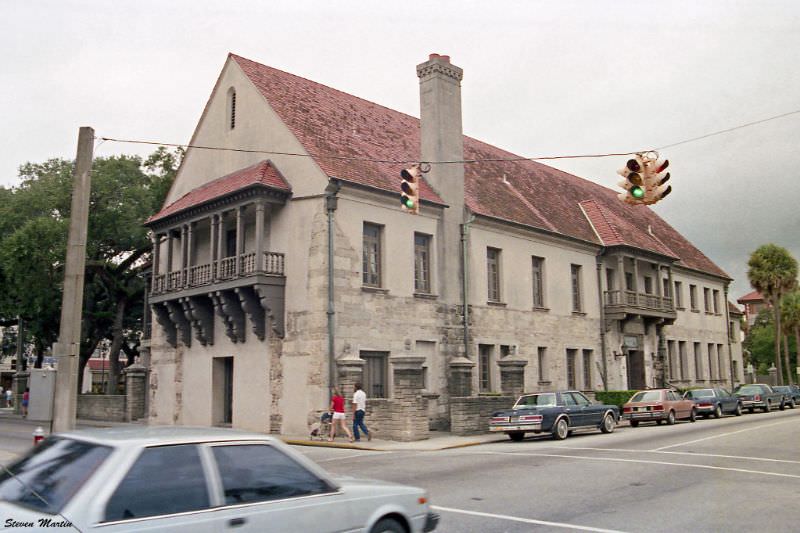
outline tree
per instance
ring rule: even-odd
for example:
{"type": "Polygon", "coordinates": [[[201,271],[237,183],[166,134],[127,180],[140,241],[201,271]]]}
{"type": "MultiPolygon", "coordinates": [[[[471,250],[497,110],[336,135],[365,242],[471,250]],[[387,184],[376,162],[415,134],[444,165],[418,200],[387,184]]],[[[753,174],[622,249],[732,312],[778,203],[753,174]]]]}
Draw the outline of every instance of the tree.
{"type": "MultiPolygon", "coordinates": [[[[140,275],[143,267],[148,263],[151,245],[144,222],[160,208],[183,154],[183,150],[170,151],[161,147],[144,161],[138,156],[114,156],[95,159],[92,167],[82,338],[80,350],[79,382],[88,359],[102,339],[107,339],[111,342],[109,392],[114,394],[121,368],[118,361],[121,350],[130,351],[129,345],[141,330],[144,283],[140,275]]],[[[52,159],[43,163],[27,163],[20,167],[21,185],[11,189],[0,188],[0,262],[0,280],[7,289],[0,294],[0,321],[20,316],[26,320],[26,337],[32,338],[38,357],[58,338],[65,251],[71,199],[73,162],[61,159],[52,159]]]]}
{"type": "MultiPolygon", "coordinates": [[[[780,356],[781,324],[781,317],[780,300],[785,293],[797,285],[798,263],[785,248],[772,244],[767,244],[761,246],[751,254],[748,264],[748,276],[751,286],[760,292],[771,304],[775,318],[775,361],[778,372],[778,382],[783,383],[783,373],[780,356]]],[[[788,354],[784,354],[784,361],[788,370],[789,364],[788,354]]]]}
{"type": "MultiPolygon", "coordinates": [[[[797,351],[800,347],[800,290],[797,289],[784,295],[781,301],[781,312],[787,333],[791,331],[794,333],[795,347],[795,366],[800,362],[800,355],[797,351]]],[[[790,384],[792,374],[790,366],[789,372],[790,384]]]]}

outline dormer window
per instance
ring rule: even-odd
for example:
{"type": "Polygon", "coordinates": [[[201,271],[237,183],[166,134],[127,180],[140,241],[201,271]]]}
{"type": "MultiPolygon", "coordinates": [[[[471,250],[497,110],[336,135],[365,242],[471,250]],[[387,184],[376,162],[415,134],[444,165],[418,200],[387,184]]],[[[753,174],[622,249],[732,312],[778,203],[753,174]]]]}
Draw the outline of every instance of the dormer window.
{"type": "Polygon", "coordinates": [[[227,105],[227,111],[228,125],[230,130],[234,130],[236,123],[236,90],[232,87],[228,90],[227,105]]]}

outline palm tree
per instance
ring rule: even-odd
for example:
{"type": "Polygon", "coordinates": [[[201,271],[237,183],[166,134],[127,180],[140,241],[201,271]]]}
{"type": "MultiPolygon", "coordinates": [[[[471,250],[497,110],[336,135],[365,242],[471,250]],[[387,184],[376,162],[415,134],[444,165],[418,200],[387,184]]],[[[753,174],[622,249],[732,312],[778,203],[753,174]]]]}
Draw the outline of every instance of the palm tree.
{"type": "MultiPolygon", "coordinates": [[[[787,332],[794,331],[797,351],[800,352],[800,290],[795,290],[784,295],[781,301],[781,312],[787,332]]],[[[800,353],[797,354],[797,364],[800,365],[800,353]]],[[[789,378],[791,384],[792,382],[792,374],[789,370],[789,378]]]]}
{"type": "MultiPolygon", "coordinates": [[[[784,248],[771,243],[761,246],[751,254],[748,264],[748,270],[747,274],[752,287],[760,292],[770,303],[775,315],[775,348],[776,366],[778,370],[778,383],[783,384],[783,372],[780,358],[781,318],[780,300],[783,295],[797,285],[798,267],[797,260],[784,248]]],[[[784,354],[787,369],[788,371],[788,354],[784,354]]]]}

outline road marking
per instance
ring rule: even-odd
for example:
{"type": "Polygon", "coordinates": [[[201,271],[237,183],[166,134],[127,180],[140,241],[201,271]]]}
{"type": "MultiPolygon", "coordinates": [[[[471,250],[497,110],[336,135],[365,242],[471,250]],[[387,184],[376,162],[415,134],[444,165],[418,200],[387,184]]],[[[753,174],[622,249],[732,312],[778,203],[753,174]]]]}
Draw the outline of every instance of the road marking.
{"type": "Polygon", "coordinates": [[[546,521],[499,514],[489,513],[436,506],[431,506],[432,510],[492,518],[506,520],[524,523],[548,526],[583,531],[587,531],[603,533],[623,533],[622,531],[606,529],[556,522],[546,521]]]}
{"type": "Polygon", "coordinates": [[[676,447],[683,446],[717,438],[724,437],[740,433],[764,428],[796,421],[792,420],[782,420],[782,421],[753,427],[711,436],[681,443],[662,447],[651,450],[649,451],[660,451],[676,447]]]}
{"type": "Polygon", "coordinates": [[[649,453],[675,455],[683,455],[697,457],[706,457],[730,459],[756,461],[776,463],[800,464],[800,461],[757,457],[714,454],[695,452],[664,451],[648,450],[626,449],[586,447],[571,447],[567,446],[561,447],[553,447],[551,446],[546,448],[557,449],[597,451],[632,453],[640,453],[647,454],[649,453]]]}
{"type": "Polygon", "coordinates": [[[474,452],[477,454],[502,455],[517,455],[524,456],[547,457],[590,460],[599,461],[618,462],[648,464],[715,470],[770,476],[800,479],[800,475],[772,472],[761,471],[746,469],[705,465],[691,464],[649,460],[582,456],[562,454],[531,453],[523,452],[474,452]]]}

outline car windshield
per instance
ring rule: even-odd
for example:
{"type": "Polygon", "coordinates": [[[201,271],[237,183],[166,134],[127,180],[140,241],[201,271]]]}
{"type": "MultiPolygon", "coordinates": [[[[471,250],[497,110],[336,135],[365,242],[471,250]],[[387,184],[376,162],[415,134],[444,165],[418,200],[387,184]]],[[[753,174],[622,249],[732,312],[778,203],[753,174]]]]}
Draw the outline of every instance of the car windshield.
{"type": "Polygon", "coordinates": [[[556,406],[556,395],[553,393],[546,393],[544,394],[535,394],[521,397],[514,406],[515,409],[540,406],[556,406]]]}
{"type": "Polygon", "coordinates": [[[750,386],[746,385],[741,387],[737,390],[738,393],[748,395],[756,394],[760,394],[762,392],[760,388],[756,386],[750,386]]]}
{"type": "Polygon", "coordinates": [[[700,389],[698,390],[691,390],[687,392],[687,398],[697,399],[700,398],[713,397],[714,395],[712,389],[700,389]]]}
{"type": "Polygon", "coordinates": [[[7,501],[47,513],[54,514],[59,512],[74,494],[111,453],[110,447],[78,440],[52,437],[45,440],[17,462],[0,472],[0,501],[7,501]]]}
{"type": "Polygon", "coordinates": [[[637,393],[631,398],[630,402],[653,402],[661,400],[661,391],[642,391],[637,393]]]}

